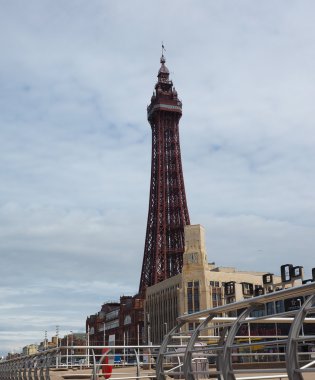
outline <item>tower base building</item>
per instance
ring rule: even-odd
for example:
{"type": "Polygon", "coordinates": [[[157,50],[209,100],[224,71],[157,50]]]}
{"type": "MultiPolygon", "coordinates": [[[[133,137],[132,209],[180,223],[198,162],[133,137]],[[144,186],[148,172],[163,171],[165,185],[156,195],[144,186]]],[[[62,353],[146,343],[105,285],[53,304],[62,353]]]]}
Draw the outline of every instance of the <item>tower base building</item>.
{"type": "MultiPolygon", "coordinates": [[[[205,242],[205,229],[200,225],[191,225],[185,227],[185,251],[183,257],[183,267],[181,273],[152,286],[147,288],[146,295],[145,309],[146,323],[145,329],[148,341],[154,344],[160,344],[165,334],[177,325],[177,317],[206,309],[220,306],[226,303],[230,303],[253,297],[253,295],[263,291],[263,276],[266,272],[260,272],[240,271],[232,267],[219,267],[212,263],[208,263],[205,242]]],[[[189,326],[188,329],[194,329],[195,326],[189,326]]]]}

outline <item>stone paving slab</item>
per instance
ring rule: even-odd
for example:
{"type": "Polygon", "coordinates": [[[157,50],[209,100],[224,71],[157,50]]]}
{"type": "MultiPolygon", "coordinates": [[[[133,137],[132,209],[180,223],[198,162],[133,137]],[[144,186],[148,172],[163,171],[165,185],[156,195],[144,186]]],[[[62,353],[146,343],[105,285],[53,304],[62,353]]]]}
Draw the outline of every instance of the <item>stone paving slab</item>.
{"type": "MultiPolygon", "coordinates": [[[[92,368],[88,369],[74,369],[76,370],[68,369],[68,370],[63,368],[58,370],[51,370],[50,373],[51,380],[67,380],[65,379],[74,380],[78,380],[87,379],[91,378],[92,368]]],[[[114,368],[111,378],[109,380],[121,379],[121,378],[129,376],[135,379],[136,377],[136,367],[130,367],[128,368],[114,368]]],[[[270,373],[266,374],[262,373],[251,374],[247,373],[238,373],[235,378],[249,379],[251,375],[252,377],[267,376],[264,378],[268,379],[267,375],[268,376],[277,376],[272,380],[276,380],[280,379],[280,374],[274,373],[270,373]]],[[[145,380],[151,379],[145,375],[155,375],[154,370],[141,370],[140,375],[145,377],[145,380]]],[[[315,373],[303,373],[304,380],[315,380],[315,373]]],[[[104,378],[101,374],[98,379],[104,380],[104,378]]],[[[281,378],[284,380],[287,378],[283,377],[281,378]]],[[[268,377],[270,380],[273,378],[268,377]]],[[[170,378],[169,378],[169,380],[174,380],[170,378]]]]}

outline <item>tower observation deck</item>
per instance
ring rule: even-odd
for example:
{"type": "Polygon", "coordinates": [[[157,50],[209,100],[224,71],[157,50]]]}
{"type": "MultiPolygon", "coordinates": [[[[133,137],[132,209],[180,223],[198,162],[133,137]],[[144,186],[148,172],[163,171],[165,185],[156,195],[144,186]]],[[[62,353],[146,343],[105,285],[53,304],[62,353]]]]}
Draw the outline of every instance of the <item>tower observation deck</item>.
{"type": "Polygon", "coordinates": [[[151,177],[147,226],[143,262],[139,290],[140,294],[144,294],[146,288],[160,282],[181,272],[183,263],[184,241],[184,226],[190,223],[185,191],[181,159],[179,133],[179,123],[182,113],[182,106],[172,82],[169,78],[169,71],[165,64],[165,58],[162,53],[161,66],[158,73],[158,80],[147,111],[148,120],[152,130],[152,150],[151,177]]]}

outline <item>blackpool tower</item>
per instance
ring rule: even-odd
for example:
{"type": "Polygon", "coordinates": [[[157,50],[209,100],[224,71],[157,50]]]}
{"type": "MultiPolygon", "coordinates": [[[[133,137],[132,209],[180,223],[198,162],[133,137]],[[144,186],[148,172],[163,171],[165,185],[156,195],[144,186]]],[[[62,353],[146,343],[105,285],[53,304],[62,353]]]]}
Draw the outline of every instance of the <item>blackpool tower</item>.
{"type": "Polygon", "coordinates": [[[165,59],[162,50],[161,65],[158,74],[158,79],[150,104],[147,109],[147,115],[152,131],[152,150],[151,177],[147,226],[143,262],[140,282],[139,293],[144,295],[146,288],[160,282],[181,272],[183,263],[184,241],[184,226],[190,224],[185,191],[181,159],[179,135],[179,123],[182,113],[182,106],[172,82],[169,78],[169,71],[165,64],[165,59]]]}

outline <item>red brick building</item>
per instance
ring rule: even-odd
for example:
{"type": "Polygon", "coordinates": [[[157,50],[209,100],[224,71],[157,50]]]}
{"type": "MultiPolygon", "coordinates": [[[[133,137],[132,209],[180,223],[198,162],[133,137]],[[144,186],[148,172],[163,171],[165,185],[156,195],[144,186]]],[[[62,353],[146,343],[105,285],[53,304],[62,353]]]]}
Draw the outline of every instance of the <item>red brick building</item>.
{"type": "Polygon", "coordinates": [[[120,302],[108,302],[103,304],[100,311],[93,315],[87,316],[86,325],[86,332],[89,337],[89,345],[95,346],[99,346],[111,344],[118,345],[138,345],[143,343],[144,325],[144,300],[137,295],[135,296],[124,296],[120,297],[120,302]]]}

